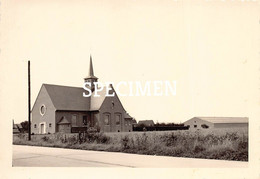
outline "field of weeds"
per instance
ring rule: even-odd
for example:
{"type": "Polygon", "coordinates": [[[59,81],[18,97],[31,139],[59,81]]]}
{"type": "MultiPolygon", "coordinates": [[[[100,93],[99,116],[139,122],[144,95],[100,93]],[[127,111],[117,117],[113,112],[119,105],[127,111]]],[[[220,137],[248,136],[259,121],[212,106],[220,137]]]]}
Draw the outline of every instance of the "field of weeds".
{"type": "Polygon", "coordinates": [[[167,156],[184,157],[195,158],[216,159],[227,160],[248,161],[248,132],[246,129],[237,129],[220,129],[197,131],[160,131],[142,132],[120,133],[101,133],[83,134],[80,136],[77,134],[60,134],[38,135],[33,135],[31,141],[26,140],[27,136],[23,134],[14,136],[13,140],[13,144],[55,147],[89,150],[107,151],[154,155],[167,156]]]}

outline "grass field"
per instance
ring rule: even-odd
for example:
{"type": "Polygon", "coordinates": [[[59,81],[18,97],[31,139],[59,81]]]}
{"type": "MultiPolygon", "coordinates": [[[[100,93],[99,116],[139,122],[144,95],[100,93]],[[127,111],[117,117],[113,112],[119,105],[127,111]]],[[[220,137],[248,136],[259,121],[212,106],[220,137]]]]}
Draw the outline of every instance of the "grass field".
{"type": "Polygon", "coordinates": [[[104,151],[121,152],[142,154],[167,156],[184,157],[196,158],[217,159],[227,160],[248,161],[248,130],[240,128],[235,129],[220,129],[197,131],[154,131],[148,132],[114,133],[105,133],[85,134],[79,138],[78,134],[60,134],[38,135],[33,135],[31,141],[26,140],[27,136],[24,134],[14,135],[13,144],[24,145],[46,146],[51,147],[71,148],[75,149],[92,150],[104,151]]]}

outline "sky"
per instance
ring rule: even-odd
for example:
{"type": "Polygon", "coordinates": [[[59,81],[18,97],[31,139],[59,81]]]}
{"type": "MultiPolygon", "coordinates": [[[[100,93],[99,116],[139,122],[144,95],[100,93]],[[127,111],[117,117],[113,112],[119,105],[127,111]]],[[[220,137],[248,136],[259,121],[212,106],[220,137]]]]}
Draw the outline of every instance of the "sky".
{"type": "Polygon", "coordinates": [[[0,65],[1,75],[0,80],[2,88],[0,90],[1,112],[8,121],[14,119],[15,123],[19,123],[28,119],[27,70],[27,60],[31,61],[31,90],[32,107],[43,83],[79,87],[83,86],[84,79],[88,74],[90,53],[92,56],[95,76],[99,78],[99,82],[140,81],[144,83],[148,81],[176,81],[177,92],[175,96],[119,96],[124,107],[130,115],[137,120],[154,120],[154,122],[181,123],[195,116],[249,117],[251,112],[250,106],[254,103],[260,105],[259,90],[259,73],[260,69],[259,52],[260,41],[259,34],[259,3],[255,1],[188,1],[183,0],[143,1],[128,0],[74,1],[38,1],[12,0],[1,4],[3,10],[1,14],[0,65]]]}

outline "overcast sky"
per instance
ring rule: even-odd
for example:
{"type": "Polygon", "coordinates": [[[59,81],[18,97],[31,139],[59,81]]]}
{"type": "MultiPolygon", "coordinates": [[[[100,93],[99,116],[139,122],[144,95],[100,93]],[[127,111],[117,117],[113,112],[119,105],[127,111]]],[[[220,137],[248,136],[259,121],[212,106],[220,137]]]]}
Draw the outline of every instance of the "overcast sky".
{"type": "Polygon", "coordinates": [[[1,106],[5,107],[4,115],[8,120],[14,119],[17,124],[27,119],[27,60],[31,61],[32,106],[43,83],[81,87],[88,73],[89,65],[89,56],[92,55],[95,76],[99,78],[100,82],[138,81],[177,80],[177,96],[151,97],[147,96],[135,97],[128,96],[120,98],[127,112],[138,120],[151,119],[157,122],[183,122],[195,116],[229,116],[248,117],[250,112],[249,107],[251,96],[254,91],[252,81],[259,83],[259,11],[259,5],[255,1],[243,3],[239,1],[231,2],[195,1],[156,1],[112,0],[94,2],[86,1],[17,1],[4,2],[0,8],[4,9],[1,15],[1,75],[0,80],[3,87],[1,91],[1,106]]]}

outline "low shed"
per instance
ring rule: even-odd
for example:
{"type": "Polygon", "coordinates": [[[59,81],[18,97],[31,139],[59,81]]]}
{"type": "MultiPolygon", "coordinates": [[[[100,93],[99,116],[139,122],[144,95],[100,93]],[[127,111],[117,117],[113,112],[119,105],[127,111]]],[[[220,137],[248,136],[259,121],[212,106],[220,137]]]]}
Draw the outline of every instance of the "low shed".
{"type": "Polygon", "coordinates": [[[152,120],[141,120],[138,122],[138,126],[144,125],[145,126],[149,127],[150,126],[154,126],[154,121],[152,120]]]}
{"type": "Polygon", "coordinates": [[[239,127],[248,128],[248,118],[246,117],[194,117],[189,120],[185,122],[184,123],[185,126],[189,126],[189,129],[199,129],[216,128],[235,128],[239,127]]]}

